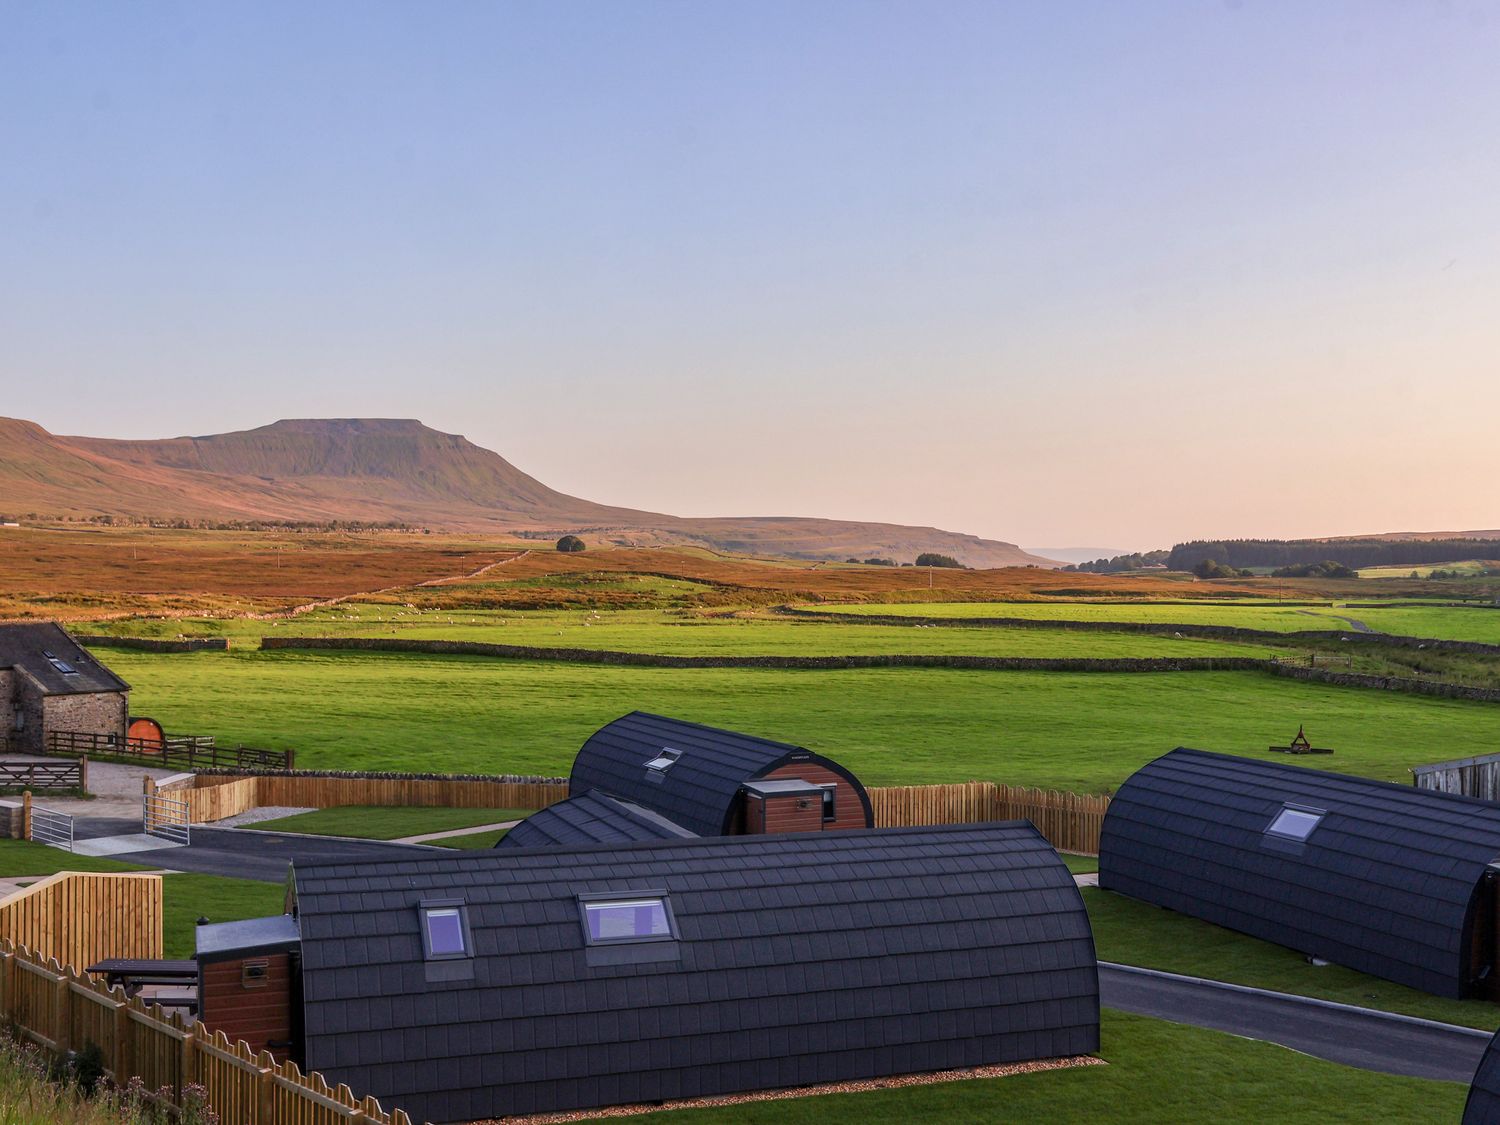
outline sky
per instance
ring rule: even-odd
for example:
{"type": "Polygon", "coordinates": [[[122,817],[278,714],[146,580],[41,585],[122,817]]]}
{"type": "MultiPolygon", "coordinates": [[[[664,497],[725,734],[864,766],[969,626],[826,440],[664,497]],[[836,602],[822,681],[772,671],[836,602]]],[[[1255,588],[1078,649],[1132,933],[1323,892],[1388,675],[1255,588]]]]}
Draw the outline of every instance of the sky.
{"type": "Polygon", "coordinates": [[[491,448],[555,488],[598,501],[685,515],[811,515],[932,525],[1027,545],[1151,548],[1195,538],[1500,528],[1494,452],[1500,408],[1500,11],[1486,2],[1284,0],[1280,2],[780,2],[108,3],[0,1],[0,411],[64,434],[144,438],[241,430],[286,417],[413,417],[491,448]]]}

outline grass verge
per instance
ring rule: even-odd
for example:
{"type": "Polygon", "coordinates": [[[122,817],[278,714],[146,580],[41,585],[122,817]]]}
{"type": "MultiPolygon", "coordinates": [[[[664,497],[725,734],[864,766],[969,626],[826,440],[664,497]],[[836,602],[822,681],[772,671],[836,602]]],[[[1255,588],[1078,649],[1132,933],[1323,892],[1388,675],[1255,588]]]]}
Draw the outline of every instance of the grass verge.
{"type": "Polygon", "coordinates": [[[713,1109],[677,1110],[655,1116],[674,1125],[705,1123],[864,1125],[926,1121],[1027,1123],[1088,1122],[1158,1125],[1163,1122],[1213,1122],[1217,1125],[1263,1125],[1265,1121],[1421,1123],[1458,1120],[1468,1091],[1463,1085],[1376,1074],[1305,1056],[1279,1046],[1158,1020],[1106,1010],[1103,1014],[1101,1054],[1111,1065],[912,1087],[739,1104],[713,1109]]]}
{"type": "Polygon", "coordinates": [[[1481,1000],[1452,1000],[1434,996],[1336,965],[1312,966],[1301,953],[1095,887],[1081,889],[1089,913],[1099,959],[1330,1000],[1493,1031],[1500,1025],[1500,1006],[1481,1000]]]}

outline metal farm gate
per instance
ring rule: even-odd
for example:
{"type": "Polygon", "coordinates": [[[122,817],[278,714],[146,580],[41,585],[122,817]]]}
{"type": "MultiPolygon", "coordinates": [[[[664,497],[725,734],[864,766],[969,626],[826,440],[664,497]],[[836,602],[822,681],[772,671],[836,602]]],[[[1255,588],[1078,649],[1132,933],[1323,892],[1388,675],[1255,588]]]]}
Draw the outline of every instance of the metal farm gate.
{"type": "Polygon", "coordinates": [[[33,804],[30,811],[30,839],[71,852],[73,848],[73,838],[74,826],[72,816],[33,804]]]}
{"type": "Polygon", "coordinates": [[[155,793],[148,793],[143,796],[143,829],[144,833],[185,845],[190,843],[190,816],[188,802],[155,793]]]}

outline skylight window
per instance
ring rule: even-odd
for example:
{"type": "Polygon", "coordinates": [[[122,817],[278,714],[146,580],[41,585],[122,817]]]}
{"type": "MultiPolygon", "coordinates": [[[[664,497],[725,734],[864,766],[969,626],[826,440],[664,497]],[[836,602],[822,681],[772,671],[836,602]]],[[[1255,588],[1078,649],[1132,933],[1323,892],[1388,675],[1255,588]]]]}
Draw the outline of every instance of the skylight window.
{"type": "Polygon", "coordinates": [[[674,922],[666,894],[659,892],[650,892],[627,897],[580,896],[587,944],[591,945],[673,940],[676,936],[674,922]]]}
{"type": "Polygon", "coordinates": [[[69,663],[56,656],[49,651],[44,651],[44,656],[59,673],[66,675],[76,675],[78,670],[69,663]]]}
{"type": "Polygon", "coordinates": [[[1325,810],[1290,805],[1286,805],[1277,814],[1266,830],[1268,834],[1292,841],[1302,842],[1306,840],[1325,816],[1325,810]]]}
{"type": "Polygon", "coordinates": [[[457,900],[436,902],[424,902],[419,909],[425,959],[429,960],[468,957],[473,954],[465,906],[457,900]]]}
{"type": "Polygon", "coordinates": [[[659,774],[663,773],[675,763],[681,757],[681,751],[669,748],[663,747],[656,756],[646,763],[646,768],[659,774]]]}

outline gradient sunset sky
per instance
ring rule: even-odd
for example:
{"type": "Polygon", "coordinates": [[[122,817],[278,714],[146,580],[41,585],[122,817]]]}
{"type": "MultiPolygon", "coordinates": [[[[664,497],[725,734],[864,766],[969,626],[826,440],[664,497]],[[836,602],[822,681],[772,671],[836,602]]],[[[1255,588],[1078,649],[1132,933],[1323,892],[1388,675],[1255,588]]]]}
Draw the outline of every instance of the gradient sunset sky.
{"type": "Polygon", "coordinates": [[[7,3],[0,15],[0,411],[63,433],[153,438],[248,428],[288,416],[411,416],[494,449],[554,487],[596,500],[688,515],[797,514],[936,525],[1029,545],[1148,548],[1195,536],[1283,536],[1500,527],[1500,5],[1468,2],[794,3],[7,3]]]}

